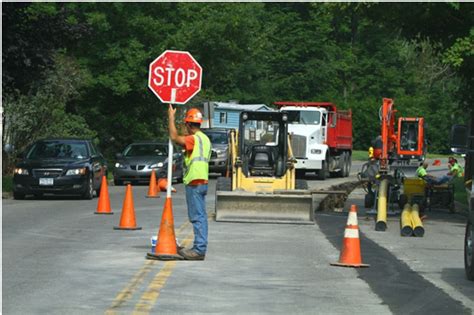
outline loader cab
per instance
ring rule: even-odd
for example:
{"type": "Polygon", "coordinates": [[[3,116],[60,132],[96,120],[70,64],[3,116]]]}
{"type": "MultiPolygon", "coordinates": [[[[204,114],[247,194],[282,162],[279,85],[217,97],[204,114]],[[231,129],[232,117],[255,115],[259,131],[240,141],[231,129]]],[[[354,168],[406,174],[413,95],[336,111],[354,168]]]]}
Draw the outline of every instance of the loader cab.
{"type": "Polygon", "coordinates": [[[240,114],[239,138],[239,158],[242,162],[242,170],[245,176],[280,177],[286,173],[287,167],[288,141],[288,114],[283,112],[251,112],[245,111],[240,114]]]}
{"type": "Polygon", "coordinates": [[[424,159],[425,151],[426,147],[424,137],[424,118],[399,118],[398,124],[397,145],[397,153],[401,158],[405,157],[410,158],[417,158],[421,160],[424,159]]]}

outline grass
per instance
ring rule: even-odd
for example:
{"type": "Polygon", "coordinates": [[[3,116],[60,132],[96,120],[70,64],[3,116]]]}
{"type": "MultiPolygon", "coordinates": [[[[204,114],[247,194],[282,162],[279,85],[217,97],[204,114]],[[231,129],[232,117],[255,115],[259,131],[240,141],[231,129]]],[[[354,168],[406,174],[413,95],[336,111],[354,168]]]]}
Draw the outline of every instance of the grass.
{"type": "Polygon", "coordinates": [[[368,150],[353,150],[352,153],[352,160],[360,161],[364,161],[368,160],[368,150]]]}
{"type": "Polygon", "coordinates": [[[467,196],[467,192],[464,184],[464,180],[461,178],[457,178],[453,181],[454,187],[454,199],[458,202],[464,205],[468,206],[467,196]]]}
{"type": "Polygon", "coordinates": [[[13,176],[2,176],[2,192],[12,192],[13,190],[13,176]]]}

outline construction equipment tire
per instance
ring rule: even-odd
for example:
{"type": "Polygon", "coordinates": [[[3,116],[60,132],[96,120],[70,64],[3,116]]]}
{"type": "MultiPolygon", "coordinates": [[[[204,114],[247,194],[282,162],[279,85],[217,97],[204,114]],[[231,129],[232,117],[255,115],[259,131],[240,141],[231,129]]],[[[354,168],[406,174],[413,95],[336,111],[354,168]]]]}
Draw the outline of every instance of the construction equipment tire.
{"type": "Polygon", "coordinates": [[[399,200],[398,202],[399,208],[403,210],[405,205],[408,201],[408,196],[404,194],[402,194],[399,196],[399,200]]]}
{"type": "Polygon", "coordinates": [[[364,200],[364,204],[365,208],[372,208],[374,206],[375,200],[375,196],[374,194],[369,192],[369,193],[366,194],[364,200]]]}
{"type": "Polygon", "coordinates": [[[466,226],[465,238],[464,247],[464,255],[465,269],[466,275],[469,280],[474,281],[474,263],[473,259],[474,253],[474,231],[473,222],[469,219],[468,222],[466,226]]]}
{"type": "Polygon", "coordinates": [[[231,178],[229,177],[219,177],[217,178],[216,187],[216,191],[231,191],[232,189],[232,185],[231,178]]]}
{"type": "Polygon", "coordinates": [[[308,185],[306,180],[297,179],[295,182],[295,189],[307,190],[308,189],[308,185]]]}

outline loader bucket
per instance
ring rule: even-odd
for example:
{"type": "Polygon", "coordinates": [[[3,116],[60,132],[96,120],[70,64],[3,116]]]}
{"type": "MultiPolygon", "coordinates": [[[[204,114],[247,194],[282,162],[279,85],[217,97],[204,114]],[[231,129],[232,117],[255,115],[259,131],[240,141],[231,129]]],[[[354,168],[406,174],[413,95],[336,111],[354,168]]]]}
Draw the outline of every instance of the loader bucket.
{"type": "Polygon", "coordinates": [[[233,222],[277,223],[302,224],[314,224],[314,218],[313,199],[311,194],[299,195],[275,194],[270,193],[266,194],[237,191],[218,191],[216,194],[216,221],[233,222]]]}

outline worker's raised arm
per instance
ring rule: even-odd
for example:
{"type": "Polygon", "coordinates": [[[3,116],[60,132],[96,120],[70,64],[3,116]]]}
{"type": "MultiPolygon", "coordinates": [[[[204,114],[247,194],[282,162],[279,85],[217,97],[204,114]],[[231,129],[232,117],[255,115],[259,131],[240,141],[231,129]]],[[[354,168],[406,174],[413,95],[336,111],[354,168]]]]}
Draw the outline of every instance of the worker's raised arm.
{"type": "Polygon", "coordinates": [[[172,141],[177,144],[183,146],[185,145],[185,137],[178,134],[175,124],[175,116],[176,110],[170,103],[169,106],[168,110],[169,130],[169,136],[171,140],[172,141]]]}

